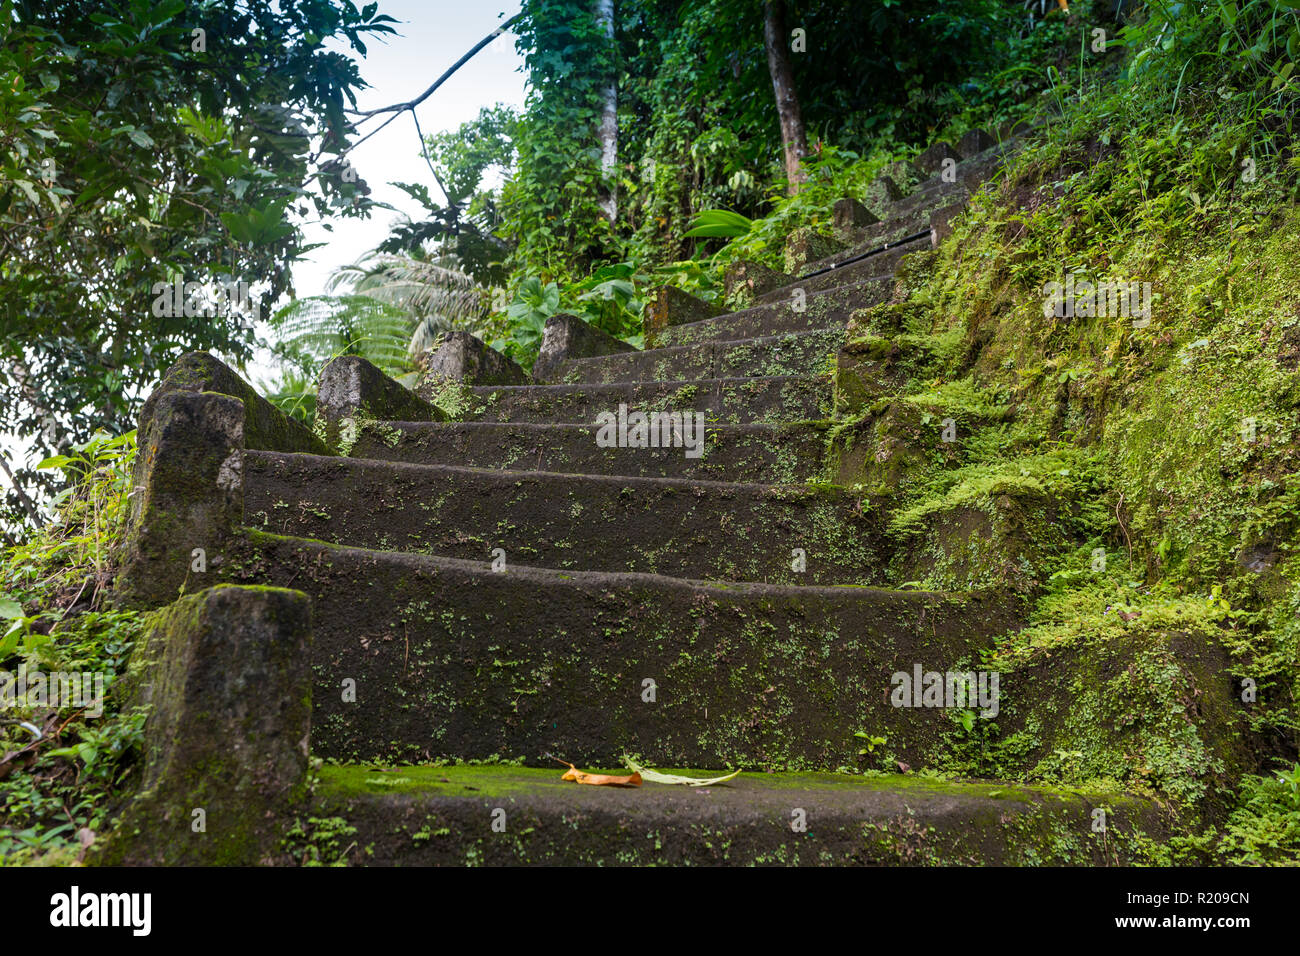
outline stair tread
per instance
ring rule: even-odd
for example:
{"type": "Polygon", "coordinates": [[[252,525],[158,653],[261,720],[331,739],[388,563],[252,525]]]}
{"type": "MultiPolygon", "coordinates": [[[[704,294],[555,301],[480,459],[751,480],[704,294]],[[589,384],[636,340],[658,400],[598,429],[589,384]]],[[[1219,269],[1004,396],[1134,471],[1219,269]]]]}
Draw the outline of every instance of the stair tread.
{"type": "Polygon", "coordinates": [[[552,377],[558,383],[585,381],[617,382],[653,379],[706,378],[732,377],[737,371],[744,375],[767,376],[795,375],[817,369],[817,362],[836,350],[842,342],[846,329],[847,322],[824,327],[733,339],[713,340],[602,355],[570,358],[559,365],[552,377]]]}
{"type": "Polygon", "coordinates": [[[734,330],[750,327],[762,333],[758,338],[770,338],[802,332],[819,331],[844,326],[854,310],[876,304],[886,298],[892,287],[890,278],[882,275],[836,286],[807,294],[800,310],[795,312],[787,301],[764,301],[734,312],[668,327],[658,334],[656,347],[674,347],[707,342],[748,341],[746,336],[727,335],[734,330]]]}
{"type": "MultiPolygon", "coordinates": [[[[571,431],[577,429],[591,430],[595,427],[594,423],[540,422],[496,422],[474,421],[420,422],[390,421],[379,424],[420,430],[429,429],[449,431],[466,429],[473,430],[499,429],[504,430],[512,429],[530,431],[571,431]]],[[[762,432],[772,432],[806,427],[813,424],[824,424],[822,419],[773,423],[715,423],[705,420],[708,431],[715,429],[739,433],[747,431],[762,432]]],[[[691,411],[675,409],[663,411],[691,411]]]]}
{"type": "MultiPolygon", "coordinates": [[[[816,336],[828,332],[844,330],[848,323],[837,323],[825,327],[722,340],[714,340],[604,355],[568,359],[566,364],[596,364],[613,360],[625,359],[632,356],[684,352],[703,347],[733,347],[771,343],[785,340],[816,336]]],[[[752,376],[752,378],[789,378],[802,376],[752,376]]],[[[751,376],[740,376],[747,379],[751,376]]]]}
{"type": "Polygon", "coordinates": [[[578,762],[617,760],[620,753],[653,753],[666,764],[708,766],[740,759],[756,770],[853,766],[863,726],[888,737],[891,753],[917,767],[934,756],[952,720],[942,708],[898,708],[889,703],[890,674],[912,671],[918,661],[942,668],[988,648],[1022,613],[1018,600],[1007,595],[888,590],[876,587],[705,581],[632,571],[564,571],[507,564],[496,572],[488,562],[336,545],[242,529],[213,566],[226,581],[300,589],[313,600],[313,749],[325,759],[518,759],[552,751],[578,762]],[[336,690],[344,677],[357,681],[357,702],[344,701],[336,690]],[[654,707],[642,697],[647,677],[659,687],[654,707]],[[756,708],[770,708],[781,720],[755,723],[756,708]]]}
{"type": "Polygon", "coordinates": [[[357,457],[428,464],[461,464],[466,466],[584,474],[631,475],[654,477],[746,478],[765,484],[794,484],[816,477],[822,466],[826,420],[818,419],[795,422],[733,424],[706,420],[698,431],[694,421],[677,436],[670,431],[670,444],[662,447],[602,446],[597,442],[601,427],[594,423],[516,422],[382,422],[362,430],[350,452],[357,457]],[[694,447],[690,454],[684,444],[689,439],[694,447]]]}
{"type": "MultiPolygon", "coordinates": [[[[640,787],[585,786],[562,780],[563,766],[552,769],[508,766],[395,767],[380,771],[354,765],[323,767],[316,803],[325,814],[343,813],[358,830],[358,843],[367,847],[368,861],[383,864],[533,863],[538,864],[977,864],[1106,863],[1122,856],[1130,835],[1160,834],[1162,827],[1156,802],[1132,795],[1044,788],[991,781],[944,781],[899,774],[865,776],[845,773],[743,773],[725,784],[701,788],[644,782],[640,787]],[[1100,806],[1107,808],[1108,834],[1091,833],[1092,810],[1100,806]],[[1062,833],[1063,839],[1043,840],[1046,832],[1062,833]],[[493,832],[494,817],[504,832],[493,832]]],[[[662,771],[712,778],[718,771],[662,771]]]]}
{"type": "Polygon", "coordinates": [[[465,421],[591,423],[600,411],[615,411],[621,403],[635,410],[692,410],[704,412],[708,418],[737,424],[817,419],[829,415],[831,394],[830,376],[810,374],[708,378],[684,378],[597,383],[473,387],[456,418],[465,421]]]}
{"type": "Polygon", "coordinates": [[[758,303],[769,304],[790,296],[795,289],[803,289],[807,295],[835,288],[846,283],[862,281],[861,274],[879,268],[885,263],[889,264],[887,275],[892,278],[899,259],[904,255],[931,248],[928,231],[924,236],[906,242],[890,243],[887,248],[876,255],[854,262],[845,261],[856,255],[879,248],[883,244],[872,241],[844,250],[829,258],[810,263],[805,267],[809,273],[821,272],[816,275],[806,274],[776,289],[766,292],[757,298],[758,303]],[[819,271],[833,264],[836,266],[824,272],[819,271]]]}

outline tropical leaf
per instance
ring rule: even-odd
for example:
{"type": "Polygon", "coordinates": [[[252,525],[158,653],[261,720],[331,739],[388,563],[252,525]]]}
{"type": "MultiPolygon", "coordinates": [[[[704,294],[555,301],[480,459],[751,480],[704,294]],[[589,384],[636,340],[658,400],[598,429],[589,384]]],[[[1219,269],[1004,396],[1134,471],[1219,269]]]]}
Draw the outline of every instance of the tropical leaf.
{"type": "Polygon", "coordinates": [[[477,284],[473,278],[458,269],[453,257],[436,254],[423,249],[411,254],[372,253],[356,263],[336,270],[327,284],[327,290],[332,291],[346,285],[356,294],[366,296],[404,311],[412,318],[409,351],[414,355],[426,347],[430,336],[452,329],[475,331],[486,316],[491,306],[490,291],[477,284]]]}
{"type": "Polygon", "coordinates": [[[683,235],[688,238],[734,238],[748,235],[753,224],[752,220],[740,214],[726,210],[707,210],[698,214],[692,224],[692,228],[683,235]]]}
{"type": "Polygon", "coordinates": [[[409,314],[396,307],[363,295],[316,296],[295,300],[274,313],[269,323],[280,335],[279,352],[297,361],[300,368],[319,370],[325,363],[340,355],[359,355],[389,373],[406,371],[409,367],[407,347],[410,339],[412,320],[409,314]]]}
{"type": "Polygon", "coordinates": [[[732,780],[743,771],[739,770],[723,776],[711,778],[695,778],[663,773],[641,767],[629,757],[624,756],[623,761],[626,767],[643,780],[648,782],[672,785],[680,785],[692,787],[704,787],[716,785],[732,780]]]}

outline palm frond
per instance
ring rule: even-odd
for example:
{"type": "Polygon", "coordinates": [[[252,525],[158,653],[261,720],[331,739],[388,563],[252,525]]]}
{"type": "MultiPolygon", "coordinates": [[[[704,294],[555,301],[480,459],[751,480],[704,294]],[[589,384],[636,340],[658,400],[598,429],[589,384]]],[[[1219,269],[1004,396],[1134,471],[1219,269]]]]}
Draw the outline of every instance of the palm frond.
{"type": "Polygon", "coordinates": [[[407,349],[410,338],[412,321],[408,312],[394,306],[364,295],[314,296],[295,300],[273,314],[269,324],[281,334],[280,350],[307,360],[318,368],[333,358],[345,354],[362,356],[390,374],[407,371],[410,366],[407,349]]]}
{"type": "Polygon", "coordinates": [[[407,255],[372,253],[358,262],[335,270],[326,287],[331,292],[345,285],[353,292],[404,310],[420,322],[432,322],[431,328],[473,330],[490,311],[490,293],[456,267],[453,257],[421,251],[407,255]]]}

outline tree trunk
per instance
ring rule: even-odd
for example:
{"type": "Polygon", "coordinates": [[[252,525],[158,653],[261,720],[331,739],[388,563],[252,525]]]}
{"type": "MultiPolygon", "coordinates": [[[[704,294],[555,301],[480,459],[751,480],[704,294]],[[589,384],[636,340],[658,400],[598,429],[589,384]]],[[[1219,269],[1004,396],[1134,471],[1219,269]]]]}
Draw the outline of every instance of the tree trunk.
{"type": "Polygon", "coordinates": [[[795,195],[806,178],[801,161],[807,152],[806,133],[796,92],[786,43],[789,35],[786,28],[784,0],[769,0],[764,5],[765,48],[774,91],[782,138],[789,195],[795,195]]]}
{"type": "Polygon", "coordinates": [[[601,170],[607,184],[607,189],[601,191],[600,206],[611,223],[617,218],[617,197],[616,193],[617,173],[617,71],[613,64],[614,30],[614,0],[595,0],[594,6],[597,25],[603,29],[609,45],[611,54],[611,72],[607,84],[601,91],[601,117],[598,132],[601,150],[601,170]]]}

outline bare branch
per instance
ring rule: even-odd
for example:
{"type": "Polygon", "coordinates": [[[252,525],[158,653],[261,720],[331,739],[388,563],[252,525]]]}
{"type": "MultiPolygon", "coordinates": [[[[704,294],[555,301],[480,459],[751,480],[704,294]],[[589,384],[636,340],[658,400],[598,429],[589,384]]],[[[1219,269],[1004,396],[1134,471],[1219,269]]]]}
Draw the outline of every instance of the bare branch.
{"type": "Polygon", "coordinates": [[[519,13],[505,22],[489,35],[474,46],[446,71],[416,99],[368,111],[344,110],[349,114],[364,118],[385,113],[398,113],[416,107],[426,99],[463,65],[483,48],[507,30],[512,25],[523,17],[523,13],[519,13]]]}
{"type": "Polygon", "coordinates": [[[42,522],[39,510],[11,471],[2,450],[0,450],[0,468],[8,478],[17,493],[18,497],[34,526],[39,528],[42,522]]]}

